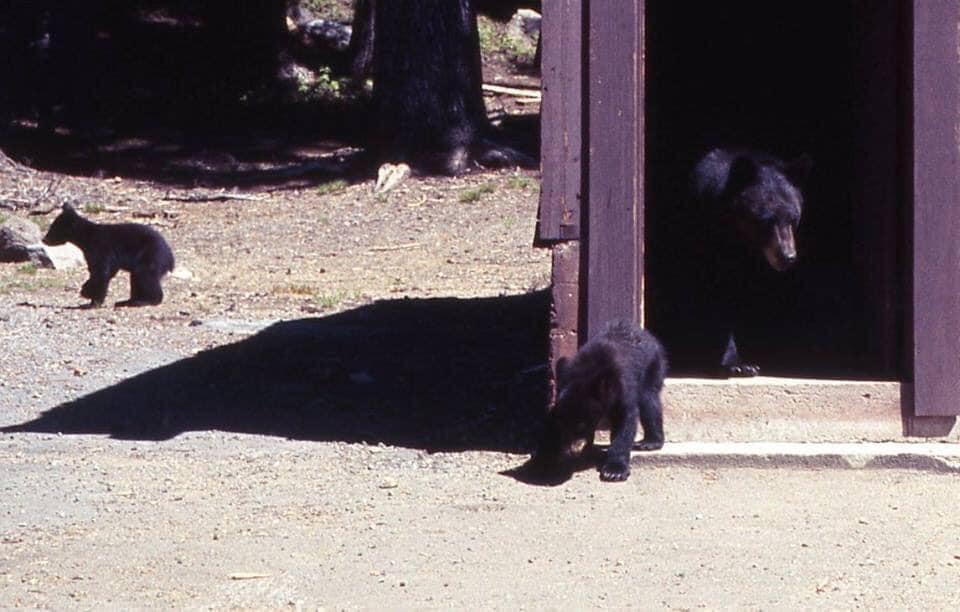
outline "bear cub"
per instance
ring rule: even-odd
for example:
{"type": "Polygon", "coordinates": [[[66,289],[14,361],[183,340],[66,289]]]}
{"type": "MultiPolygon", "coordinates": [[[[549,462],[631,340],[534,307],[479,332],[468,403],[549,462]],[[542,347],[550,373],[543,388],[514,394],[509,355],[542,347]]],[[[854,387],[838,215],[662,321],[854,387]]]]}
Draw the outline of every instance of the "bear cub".
{"type": "Polygon", "coordinates": [[[174,268],[174,256],[168,244],[157,231],[145,225],[133,223],[109,224],[99,224],[81,217],[72,205],[65,204],[43,239],[43,243],[53,246],[71,242],[83,252],[88,268],[89,278],[82,286],[80,295],[91,300],[90,307],[102,306],[107,294],[109,283],[120,269],[130,273],[130,299],[116,302],[115,306],[139,306],[161,304],[163,297],[160,279],[174,268]]]}
{"type": "Polygon", "coordinates": [[[531,463],[541,471],[564,469],[571,471],[577,460],[591,453],[597,426],[605,416],[611,429],[611,443],[600,471],[600,478],[605,481],[624,481],[629,477],[630,449],[657,450],[663,446],[664,440],[660,395],[667,369],[666,352],[658,340],[650,333],[627,321],[618,320],[608,323],[600,333],[582,346],[571,361],[558,360],[556,371],[557,397],[553,408],[547,416],[542,439],[531,463]],[[635,445],[638,422],[643,426],[643,439],[635,445]]]}
{"type": "Polygon", "coordinates": [[[763,152],[717,148],[710,151],[695,165],[691,182],[693,205],[702,234],[697,236],[698,261],[705,301],[709,302],[711,311],[707,316],[717,319],[723,337],[718,339],[721,369],[729,376],[756,376],[760,367],[742,360],[736,342],[736,328],[750,322],[741,320],[746,301],[754,291],[756,277],[751,277],[754,261],[760,256],[773,271],[784,272],[797,262],[796,231],[801,219],[803,204],[802,187],[810,170],[811,160],[805,156],[786,162],[763,152]],[[703,270],[712,271],[705,279],[703,270]]]}

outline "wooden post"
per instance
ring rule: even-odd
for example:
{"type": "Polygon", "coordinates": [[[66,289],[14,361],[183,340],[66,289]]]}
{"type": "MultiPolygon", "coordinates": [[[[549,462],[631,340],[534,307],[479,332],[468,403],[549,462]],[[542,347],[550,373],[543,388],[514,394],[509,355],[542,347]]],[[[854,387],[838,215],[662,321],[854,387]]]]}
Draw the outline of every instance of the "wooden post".
{"type": "Polygon", "coordinates": [[[960,35],[960,0],[913,0],[912,66],[913,70],[913,163],[912,280],[912,316],[907,335],[911,361],[913,417],[944,417],[960,415],[960,56],[958,50],[960,35]]]}
{"type": "Polygon", "coordinates": [[[582,116],[583,94],[581,81],[583,57],[583,9],[580,0],[552,0],[543,5],[542,44],[542,60],[541,65],[543,97],[541,111],[541,162],[542,174],[537,236],[538,244],[580,238],[582,183],[582,116]]]}
{"type": "Polygon", "coordinates": [[[588,41],[589,53],[586,83],[588,100],[588,196],[585,243],[580,282],[586,289],[585,329],[581,328],[581,342],[596,333],[606,321],[615,318],[626,318],[642,324],[644,143],[644,82],[643,78],[644,0],[626,0],[615,2],[590,2],[589,7],[588,41]]]}

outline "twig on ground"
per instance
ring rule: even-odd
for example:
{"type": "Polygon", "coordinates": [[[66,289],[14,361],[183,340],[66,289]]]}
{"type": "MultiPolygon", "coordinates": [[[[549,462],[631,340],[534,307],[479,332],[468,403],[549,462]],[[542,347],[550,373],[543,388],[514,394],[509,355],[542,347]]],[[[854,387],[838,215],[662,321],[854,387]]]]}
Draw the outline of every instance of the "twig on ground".
{"type": "Polygon", "coordinates": [[[508,95],[521,98],[533,98],[539,100],[542,96],[540,89],[521,89],[513,87],[507,87],[484,83],[481,89],[492,93],[508,95]]]}
{"type": "Polygon", "coordinates": [[[397,245],[392,245],[372,246],[368,248],[368,251],[373,252],[380,252],[401,250],[419,247],[421,243],[415,242],[403,244],[397,245]]]}
{"type": "Polygon", "coordinates": [[[261,197],[241,194],[222,193],[210,194],[193,194],[185,196],[176,196],[168,194],[161,199],[167,201],[196,202],[225,201],[230,200],[261,201],[265,199],[261,197]]]}

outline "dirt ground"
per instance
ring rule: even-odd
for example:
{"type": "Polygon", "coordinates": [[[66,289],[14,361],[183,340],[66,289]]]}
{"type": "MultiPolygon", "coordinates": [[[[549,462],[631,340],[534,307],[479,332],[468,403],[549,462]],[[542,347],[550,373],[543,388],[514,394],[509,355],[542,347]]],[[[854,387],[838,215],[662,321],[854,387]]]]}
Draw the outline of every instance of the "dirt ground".
{"type": "MultiPolygon", "coordinates": [[[[606,484],[589,468],[556,486],[534,486],[514,477],[534,443],[546,390],[549,253],[532,247],[540,176],[531,170],[479,173],[456,179],[412,178],[384,196],[373,194],[373,180],[340,171],[354,151],[337,142],[311,146],[263,140],[248,150],[188,149],[156,137],[121,139],[92,153],[81,144],[55,153],[84,176],[38,171],[0,161],[0,215],[24,215],[46,228],[62,202],[70,201],[96,222],[136,221],[154,225],[173,245],[180,271],[165,280],[165,303],[142,309],[79,309],[84,269],[53,271],[26,264],[0,265],[0,609],[512,610],[665,609],[956,609],[960,603],[960,543],[956,475],[896,470],[849,471],[646,465],[639,455],[627,484],[606,484]]],[[[537,87],[536,79],[495,69],[487,79],[501,85],[537,87]]],[[[492,116],[537,109],[508,98],[487,99],[492,116]]],[[[112,285],[107,304],[126,298],[127,280],[122,274],[112,285]]]]}
{"type": "MultiPolygon", "coordinates": [[[[167,278],[164,304],[143,309],[77,309],[84,270],[55,271],[14,264],[0,265],[0,425],[9,429],[0,436],[0,601],[5,608],[215,609],[955,609],[960,602],[960,544],[956,476],[905,471],[849,471],[645,466],[639,461],[626,485],[604,484],[588,469],[557,487],[531,486],[509,475],[527,458],[545,386],[548,254],[531,246],[537,202],[536,173],[485,173],[458,179],[413,179],[383,198],[372,194],[372,182],[229,192],[244,199],[182,201],[221,194],[218,189],[173,187],[126,179],[63,177],[19,170],[3,172],[0,191],[26,198],[71,196],[98,221],[137,220],[153,224],[167,236],[189,278],[167,278]]],[[[117,278],[107,301],[124,299],[127,279],[117,278]]],[[[54,213],[30,218],[47,223],[54,213]]]]}

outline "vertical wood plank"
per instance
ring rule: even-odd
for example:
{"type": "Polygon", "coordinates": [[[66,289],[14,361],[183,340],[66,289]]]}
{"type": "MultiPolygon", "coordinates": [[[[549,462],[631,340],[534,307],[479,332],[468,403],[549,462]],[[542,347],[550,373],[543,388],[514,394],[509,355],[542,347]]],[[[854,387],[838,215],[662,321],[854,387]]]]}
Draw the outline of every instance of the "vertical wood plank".
{"type": "Polygon", "coordinates": [[[588,218],[586,222],[586,253],[580,282],[587,286],[586,330],[581,330],[581,341],[595,334],[606,321],[620,316],[642,324],[642,270],[644,160],[643,149],[644,118],[643,113],[643,0],[625,0],[616,2],[595,1],[589,4],[589,55],[587,81],[589,101],[588,124],[588,218]]]}
{"type": "Polygon", "coordinates": [[[960,34],[960,0],[913,0],[913,209],[912,244],[912,327],[912,366],[915,416],[948,416],[960,414],[960,200],[960,34]]]}
{"type": "Polygon", "coordinates": [[[582,118],[583,10],[581,0],[552,0],[544,3],[541,28],[542,54],[541,67],[543,96],[541,110],[541,189],[537,239],[542,242],[580,238],[582,166],[582,118]]]}

